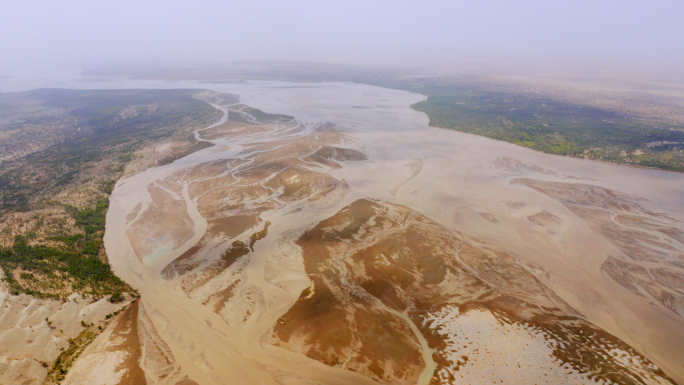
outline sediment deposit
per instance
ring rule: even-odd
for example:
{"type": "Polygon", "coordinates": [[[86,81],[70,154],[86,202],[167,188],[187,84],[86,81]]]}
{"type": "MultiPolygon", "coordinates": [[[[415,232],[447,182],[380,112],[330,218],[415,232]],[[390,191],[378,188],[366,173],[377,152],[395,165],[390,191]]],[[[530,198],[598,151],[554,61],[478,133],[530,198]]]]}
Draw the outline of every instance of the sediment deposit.
{"type": "Polygon", "coordinates": [[[218,94],[209,101],[225,113],[222,120],[195,135],[214,146],[118,181],[111,198],[104,244],[114,271],[141,293],[141,299],[118,318],[75,365],[67,380],[81,384],[99,364],[116,372],[109,384],[143,376],[149,384],[308,384],[595,383],[684,383],[684,175],[547,155],[472,135],[428,127],[426,117],[408,107],[422,98],[418,94],[343,83],[297,84],[251,82],[213,86],[240,96],[218,94]]]}

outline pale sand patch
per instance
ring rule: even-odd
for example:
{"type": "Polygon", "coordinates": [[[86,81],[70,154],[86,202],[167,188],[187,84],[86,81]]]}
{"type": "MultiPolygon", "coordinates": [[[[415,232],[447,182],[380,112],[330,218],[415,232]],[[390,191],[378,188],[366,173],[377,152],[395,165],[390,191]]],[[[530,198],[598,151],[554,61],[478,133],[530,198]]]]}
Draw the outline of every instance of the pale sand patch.
{"type": "Polygon", "coordinates": [[[16,296],[11,295],[7,292],[0,292],[0,353],[0,383],[15,384],[13,383],[39,384],[43,382],[48,371],[41,363],[51,364],[63,350],[69,347],[69,339],[78,335],[84,328],[80,322],[96,323],[104,319],[106,315],[114,312],[122,307],[126,303],[111,304],[106,297],[96,302],[85,299],[79,294],[72,294],[66,302],[55,300],[40,300],[24,294],[16,296]],[[46,317],[50,321],[50,325],[45,321],[46,317]]]}
{"type": "Polygon", "coordinates": [[[596,384],[584,373],[580,373],[561,362],[552,355],[554,346],[558,341],[549,339],[547,335],[528,326],[515,323],[510,324],[501,322],[488,310],[471,310],[462,314],[456,306],[430,315],[426,320],[432,328],[438,328],[440,334],[445,335],[448,346],[445,351],[452,365],[441,369],[437,374],[445,383],[451,378],[455,378],[454,384],[485,384],[504,383],[514,385],[539,384],[596,384]]]}
{"type": "Polygon", "coordinates": [[[43,367],[40,363],[35,360],[30,358],[16,359],[10,359],[5,356],[5,357],[0,358],[0,383],[5,384],[20,384],[24,385],[39,384],[43,383],[47,375],[47,369],[43,367]]]}
{"type": "Polygon", "coordinates": [[[127,353],[122,351],[108,352],[103,349],[102,352],[94,353],[86,355],[81,359],[77,361],[77,365],[72,368],[64,381],[65,384],[100,385],[118,385],[122,377],[126,373],[126,369],[120,370],[119,367],[127,357],[127,353]]]}

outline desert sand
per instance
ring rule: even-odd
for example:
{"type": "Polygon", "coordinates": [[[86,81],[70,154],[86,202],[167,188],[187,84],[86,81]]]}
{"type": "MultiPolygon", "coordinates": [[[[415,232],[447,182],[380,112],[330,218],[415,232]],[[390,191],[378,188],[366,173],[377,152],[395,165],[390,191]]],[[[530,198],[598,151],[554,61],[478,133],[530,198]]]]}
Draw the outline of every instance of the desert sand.
{"type": "Polygon", "coordinates": [[[97,324],[105,320],[106,316],[122,308],[127,302],[113,304],[106,298],[96,301],[85,299],[79,294],[73,294],[64,302],[52,299],[39,299],[23,294],[17,296],[11,295],[6,291],[0,291],[0,346],[4,347],[0,354],[0,384],[40,384],[46,379],[48,372],[47,363],[53,362],[69,345],[69,341],[85,329],[82,323],[89,324],[97,324]],[[40,363],[46,363],[45,367],[40,363]]]}

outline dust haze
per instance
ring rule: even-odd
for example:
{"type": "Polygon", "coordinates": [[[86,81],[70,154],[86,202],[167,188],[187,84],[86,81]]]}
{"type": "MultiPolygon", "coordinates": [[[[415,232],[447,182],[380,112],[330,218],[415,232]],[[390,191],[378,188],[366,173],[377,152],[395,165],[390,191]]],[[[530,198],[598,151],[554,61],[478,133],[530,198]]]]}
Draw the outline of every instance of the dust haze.
{"type": "Polygon", "coordinates": [[[684,3],[673,1],[650,2],[636,1],[542,1],[510,2],[501,0],[473,1],[325,1],[302,0],[283,2],[262,0],[246,2],[202,1],[122,1],[107,3],[69,0],[61,2],[32,1],[26,2],[4,2],[0,26],[0,75],[8,76],[25,69],[64,66],[79,68],[106,65],[180,62],[265,61],[371,64],[403,64],[451,67],[468,70],[519,71],[565,68],[606,68],[637,69],[651,73],[676,70],[684,65],[684,51],[678,48],[684,37],[684,25],[679,21],[684,12],[684,3]]]}
{"type": "Polygon", "coordinates": [[[70,0],[3,2],[0,13],[0,383],[32,385],[223,385],[227,384],[304,385],[604,384],[684,385],[684,50],[684,4],[680,1],[404,1],[140,1],[94,2],[70,0]]]}

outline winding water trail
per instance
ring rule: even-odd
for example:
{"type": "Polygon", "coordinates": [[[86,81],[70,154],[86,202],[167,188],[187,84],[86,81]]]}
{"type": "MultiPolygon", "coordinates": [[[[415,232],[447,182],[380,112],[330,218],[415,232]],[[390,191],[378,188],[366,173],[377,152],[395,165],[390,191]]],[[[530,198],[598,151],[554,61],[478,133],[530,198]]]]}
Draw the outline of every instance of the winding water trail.
{"type": "MultiPolygon", "coordinates": [[[[292,141],[310,132],[318,124],[332,122],[345,128],[353,140],[345,145],[367,153],[369,161],[346,164],[330,173],[347,184],[349,191],[334,204],[311,206],[309,211],[291,212],[286,205],[263,216],[273,224],[267,237],[256,245],[247,273],[249,280],[276,303],[247,329],[227,324],[219,315],[189,297],[174,283],[163,279],[159,272],[199,240],[208,226],[188,192],[189,184],[183,186],[183,197],[194,231],[192,237],[174,250],[160,250],[158,254],[139,259],[127,234],[127,217],[140,204],[149,205],[148,186],[177,171],[211,161],[244,157],[242,143],[274,140],[264,133],[239,140],[216,140],[214,146],[165,165],[120,180],[111,196],[104,245],[115,273],[141,292],[143,305],[162,341],[167,344],[183,374],[202,384],[276,384],[299,383],[342,384],[376,384],[370,378],[339,368],[328,367],[309,358],[262,343],[274,322],[297,299],[298,293],[284,292],[263,278],[266,263],[278,250],[278,239],[325,219],[357,198],[372,198],[409,206],[446,228],[467,233],[473,237],[508,250],[529,263],[537,264],[537,278],[587,319],[638,349],[680,383],[684,383],[684,320],[663,307],[653,305],[651,299],[637,295],[615,282],[600,269],[606,259],[620,251],[559,202],[511,181],[522,176],[544,181],[592,184],[644,199],[646,206],[684,224],[684,174],[633,168],[539,153],[504,143],[453,131],[430,128],[426,116],[409,108],[424,96],[363,85],[340,83],[294,84],[279,82],[253,82],[218,84],[185,81],[173,82],[122,79],[114,82],[84,82],[77,78],[32,84],[28,88],[52,86],[83,89],[134,88],[204,88],[241,95],[241,102],[267,112],[295,116],[301,126],[280,134],[292,141]],[[534,231],[527,219],[514,216],[504,202],[519,202],[551,213],[563,221],[563,233],[555,235],[534,231]],[[502,156],[554,170],[556,175],[542,174],[529,169],[508,171],[496,168],[492,162],[502,156]],[[486,212],[497,218],[497,224],[482,220],[478,213],[486,212]],[[414,164],[421,159],[420,171],[414,164]]],[[[428,363],[419,380],[425,385],[434,368],[427,344],[406,314],[385,309],[407,321],[423,348],[423,359],[428,363]]],[[[9,91],[21,87],[2,81],[0,87],[9,91]]],[[[309,286],[304,275],[301,288],[309,286]]],[[[203,141],[200,130],[194,136],[203,141]]]]}
{"type": "MultiPolygon", "coordinates": [[[[466,232],[479,239],[503,247],[543,267],[539,279],[590,320],[636,347],[672,375],[684,379],[684,365],[671,357],[684,357],[684,323],[617,285],[600,271],[601,262],[615,249],[558,202],[509,182],[515,177],[528,176],[541,180],[587,181],[645,198],[672,217],[683,221],[684,175],[623,167],[538,153],[508,144],[456,132],[429,128],[424,115],[410,109],[410,105],[422,99],[420,95],[353,84],[319,84],[305,88],[266,82],[226,86],[221,90],[241,95],[244,103],[268,112],[294,115],[305,130],[286,133],[291,140],[311,132],[313,126],[329,121],[348,129],[354,143],[347,144],[368,154],[369,161],[347,164],[331,173],[348,185],[348,194],[332,206],[311,206],[309,210],[293,213],[285,207],[269,213],[263,218],[273,223],[268,237],[259,242],[246,271],[248,280],[278,304],[262,314],[263,318],[246,329],[228,325],[215,313],[186,297],[170,284],[159,279],[159,271],[200,239],[206,227],[193,202],[183,193],[195,226],[193,238],[177,249],[141,263],[132,251],[125,230],[125,215],[139,203],[141,193],[153,181],[178,170],[209,161],[241,157],[242,143],[275,140],[263,134],[241,139],[215,141],[216,146],[191,155],[168,165],[148,170],[119,182],[111,199],[112,205],[107,217],[106,247],[115,272],[142,292],[145,307],[150,309],[156,326],[182,366],[192,378],[203,384],[220,383],[239,377],[245,383],[274,383],[274,373],[326,383],[347,384],[374,383],[367,378],[339,368],[332,368],[281,349],[263,345],[259,342],[277,319],[296,299],[296,293],[284,293],[264,279],[264,267],[275,247],[274,241],[282,234],[309,226],[332,215],[354,199],[368,197],[406,205],[424,214],[447,228],[466,232]],[[502,202],[525,202],[553,213],[568,226],[563,238],[548,236],[532,236],[529,226],[510,215],[502,202]],[[514,175],[496,169],[491,162],[503,156],[555,170],[555,176],[522,169],[514,175]],[[496,228],[477,219],[477,212],[490,212],[501,221],[496,228]],[[420,171],[415,166],[416,159],[422,159],[420,171]],[[207,372],[197,368],[203,365],[212,369],[207,372]],[[588,254],[592,256],[592,264],[585,263],[588,254]]],[[[426,341],[406,314],[382,307],[387,311],[405,320],[420,342],[427,367],[421,375],[419,384],[427,384],[434,370],[434,364],[426,341]]]]}

